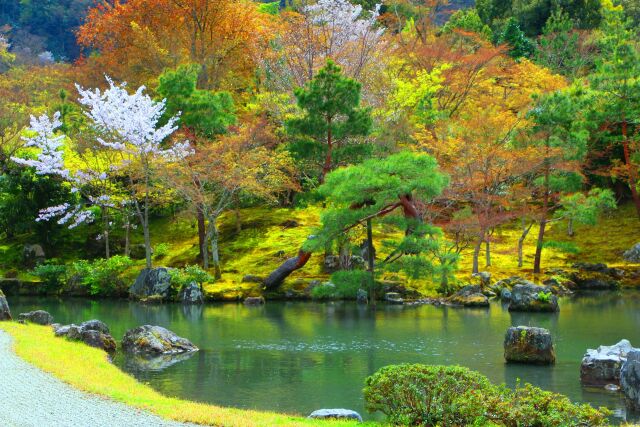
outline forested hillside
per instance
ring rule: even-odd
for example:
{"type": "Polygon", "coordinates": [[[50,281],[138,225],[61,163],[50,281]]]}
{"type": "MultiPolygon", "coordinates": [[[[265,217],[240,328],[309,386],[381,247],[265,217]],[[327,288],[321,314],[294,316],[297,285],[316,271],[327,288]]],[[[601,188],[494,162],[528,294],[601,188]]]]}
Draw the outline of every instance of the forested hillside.
{"type": "Polygon", "coordinates": [[[126,2],[11,0],[0,5],[0,182],[1,270],[6,278],[46,284],[47,292],[82,291],[97,295],[122,295],[143,267],[173,266],[175,290],[193,280],[205,283],[212,296],[245,295],[295,288],[295,296],[308,297],[312,288],[329,279],[339,282],[331,297],[354,297],[358,286],[372,278],[385,287],[400,285],[419,295],[449,294],[483,269],[496,276],[526,275],[541,281],[549,267],[570,269],[576,261],[605,262],[629,270],[624,283],[635,284],[635,257],[622,254],[640,240],[638,183],[640,91],[639,8],[630,0],[496,1],[391,0],[384,3],[337,1],[259,3],[245,0],[130,0],[126,2]]]}

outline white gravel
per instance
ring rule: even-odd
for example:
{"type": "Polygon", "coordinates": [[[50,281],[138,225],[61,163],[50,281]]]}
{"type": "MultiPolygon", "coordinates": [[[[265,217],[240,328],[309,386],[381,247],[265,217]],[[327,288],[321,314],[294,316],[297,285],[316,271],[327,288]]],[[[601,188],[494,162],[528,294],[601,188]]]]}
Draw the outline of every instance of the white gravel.
{"type": "Polygon", "coordinates": [[[169,427],[186,426],[184,424],[167,421],[156,416],[107,399],[81,392],[47,374],[16,356],[11,349],[11,338],[5,331],[0,331],[0,426],[15,427],[56,427],[67,426],[79,427],[156,426],[169,427]]]}

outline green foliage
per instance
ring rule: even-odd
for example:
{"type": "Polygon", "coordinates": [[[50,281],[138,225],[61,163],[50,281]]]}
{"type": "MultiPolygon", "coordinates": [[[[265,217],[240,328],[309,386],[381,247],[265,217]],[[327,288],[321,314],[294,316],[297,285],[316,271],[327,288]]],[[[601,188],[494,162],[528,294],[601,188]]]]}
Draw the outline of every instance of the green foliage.
{"type": "Polygon", "coordinates": [[[280,2],[278,1],[273,1],[275,2],[261,3],[258,6],[258,10],[259,12],[271,15],[277,15],[279,12],[279,8],[280,2]]]}
{"type": "Polygon", "coordinates": [[[520,28],[520,26],[514,18],[510,18],[501,32],[497,34],[496,40],[496,44],[506,44],[509,48],[509,55],[515,59],[532,56],[535,51],[535,46],[527,37],[524,32],[520,28]]]}
{"type": "Polygon", "coordinates": [[[168,270],[171,277],[171,283],[174,288],[179,289],[193,282],[200,284],[213,281],[213,277],[199,266],[195,265],[188,265],[183,268],[175,268],[168,270]]]}
{"type": "Polygon", "coordinates": [[[128,285],[124,279],[124,273],[134,263],[131,259],[125,256],[118,255],[105,259],[96,259],[92,261],[80,260],[73,263],[69,271],[69,275],[79,277],[83,285],[87,286],[90,294],[96,296],[108,296],[122,293],[127,289],[128,285]]]}
{"type": "MultiPolygon", "coordinates": [[[[548,303],[550,300],[552,293],[550,292],[539,292],[536,297],[537,300],[543,303],[548,303]]],[[[521,331],[526,334],[526,332],[525,330],[521,331]]]]}
{"type": "Polygon", "coordinates": [[[580,249],[575,243],[571,242],[567,242],[551,240],[543,242],[543,248],[554,249],[558,251],[571,254],[576,254],[580,253],[580,249]]]}
{"type": "Polygon", "coordinates": [[[587,405],[575,405],[564,396],[544,391],[529,384],[514,390],[492,384],[485,376],[466,368],[455,366],[434,366],[415,364],[386,366],[365,380],[364,397],[368,411],[379,411],[385,414],[389,423],[397,425],[419,425],[423,426],[446,425],[487,425],[578,426],[583,425],[602,426],[607,424],[608,411],[604,409],[597,410],[587,405]]]}
{"type": "Polygon", "coordinates": [[[43,288],[46,292],[55,292],[61,290],[66,281],[67,267],[63,264],[58,264],[54,258],[46,262],[35,267],[30,273],[34,275],[42,280],[43,288]]]}
{"type": "Polygon", "coordinates": [[[487,40],[491,40],[493,34],[491,29],[488,25],[484,24],[479,15],[477,9],[470,8],[468,9],[460,9],[453,13],[447,22],[442,28],[442,33],[447,34],[452,32],[456,29],[466,31],[477,33],[487,40]]]}
{"type": "Polygon", "coordinates": [[[227,128],[236,121],[233,99],[228,92],[216,92],[197,89],[198,76],[201,68],[198,64],[180,65],[176,70],[166,70],[158,79],[158,93],[166,99],[166,117],[171,117],[180,112],[180,123],[199,135],[210,137],[227,132],[227,128]]]}
{"type": "Polygon", "coordinates": [[[156,258],[162,258],[166,256],[170,253],[170,249],[171,245],[168,243],[160,243],[155,246],[153,250],[153,256],[156,258]]]}
{"type": "Polygon", "coordinates": [[[566,219],[572,222],[588,225],[596,225],[600,213],[610,210],[615,209],[617,205],[613,191],[606,189],[594,188],[586,194],[580,192],[564,196],[560,200],[561,208],[557,210],[555,214],[558,219],[566,219]]]}
{"type": "Polygon", "coordinates": [[[313,165],[310,174],[318,174],[320,164],[324,168],[351,162],[368,155],[370,146],[350,140],[354,137],[369,135],[372,124],[370,109],[360,107],[360,97],[361,85],[356,81],[345,76],[340,67],[329,59],[326,64],[304,88],[296,88],[295,93],[298,106],[303,112],[301,116],[286,120],[286,131],[296,139],[288,149],[299,162],[308,162],[313,165]],[[327,157],[330,164],[326,165],[327,157]]]}

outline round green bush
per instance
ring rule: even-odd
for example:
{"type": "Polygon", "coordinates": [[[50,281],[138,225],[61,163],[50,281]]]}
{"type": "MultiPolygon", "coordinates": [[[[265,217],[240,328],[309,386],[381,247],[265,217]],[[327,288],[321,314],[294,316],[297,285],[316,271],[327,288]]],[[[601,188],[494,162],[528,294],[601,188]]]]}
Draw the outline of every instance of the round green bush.
{"type": "Polygon", "coordinates": [[[563,395],[544,391],[529,384],[511,390],[503,385],[494,385],[483,375],[463,367],[413,364],[386,366],[365,380],[364,396],[367,410],[371,412],[378,411],[384,413],[391,424],[399,425],[434,426],[492,425],[520,427],[583,426],[596,426],[607,425],[608,410],[602,408],[597,410],[588,405],[576,405],[563,395]]]}

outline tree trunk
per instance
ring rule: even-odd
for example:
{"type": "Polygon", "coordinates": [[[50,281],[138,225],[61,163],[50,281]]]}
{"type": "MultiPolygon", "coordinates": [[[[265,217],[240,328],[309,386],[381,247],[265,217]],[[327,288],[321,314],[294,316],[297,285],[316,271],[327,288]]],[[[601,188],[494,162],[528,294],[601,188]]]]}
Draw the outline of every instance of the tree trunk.
{"type": "Polygon", "coordinates": [[[148,216],[148,205],[149,204],[145,203],[144,212],[143,230],[144,238],[145,249],[146,267],[150,269],[152,266],[152,252],[150,236],[148,216]]]}
{"type": "Polygon", "coordinates": [[[567,233],[569,237],[573,237],[575,233],[574,232],[573,222],[573,218],[569,218],[568,221],[567,229],[567,233]]]}
{"type": "Polygon", "coordinates": [[[474,248],[473,259],[472,269],[472,273],[479,273],[479,256],[484,239],[483,234],[482,232],[481,237],[479,237],[474,248]]]}
{"type": "Polygon", "coordinates": [[[109,226],[109,220],[107,212],[107,208],[103,205],[101,208],[103,219],[103,237],[105,241],[105,258],[108,259],[110,258],[109,226]]]}
{"type": "Polygon", "coordinates": [[[520,269],[523,265],[523,248],[524,242],[533,225],[533,223],[527,227],[525,218],[523,216],[522,221],[522,233],[519,239],[518,240],[518,266],[520,269]]]}
{"type": "Polygon", "coordinates": [[[321,175],[319,181],[322,184],[324,181],[326,174],[330,172],[332,164],[332,155],[333,143],[331,123],[332,123],[331,118],[326,119],[328,129],[327,132],[327,151],[321,175]]]}
{"type": "Polygon", "coordinates": [[[218,218],[209,218],[210,235],[211,243],[211,248],[212,264],[214,271],[214,279],[221,279],[221,273],[219,253],[219,247],[218,243],[219,235],[216,222],[218,218]]]}
{"type": "Polygon", "coordinates": [[[202,263],[204,269],[208,268],[204,265],[208,263],[206,252],[207,241],[206,240],[206,228],[204,211],[202,205],[198,204],[196,208],[196,213],[198,234],[199,252],[199,257],[202,263]]]}
{"type": "Polygon", "coordinates": [[[370,274],[370,297],[371,305],[375,310],[376,304],[375,279],[375,274],[374,265],[375,264],[372,231],[372,221],[370,217],[367,221],[367,243],[368,267],[370,274]]]}
{"type": "Polygon", "coordinates": [[[550,176],[549,153],[550,148],[548,140],[546,144],[546,149],[544,183],[544,187],[543,206],[539,223],[540,227],[536,247],[533,270],[534,274],[539,274],[541,271],[541,257],[544,241],[544,237],[547,221],[547,216],[549,207],[550,189],[550,176]]]}
{"type": "Polygon", "coordinates": [[[486,267],[491,267],[491,259],[490,244],[490,240],[487,238],[485,241],[485,253],[486,263],[486,267]]]}
{"type": "Polygon", "coordinates": [[[131,256],[130,255],[130,233],[131,225],[130,218],[128,212],[125,212],[125,242],[124,255],[127,257],[131,256]]]}
{"type": "Polygon", "coordinates": [[[290,274],[306,265],[312,254],[311,252],[307,252],[302,249],[300,249],[297,256],[288,259],[268,276],[265,280],[264,284],[267,290],[272,290],[277,288],[290,274]]]}

